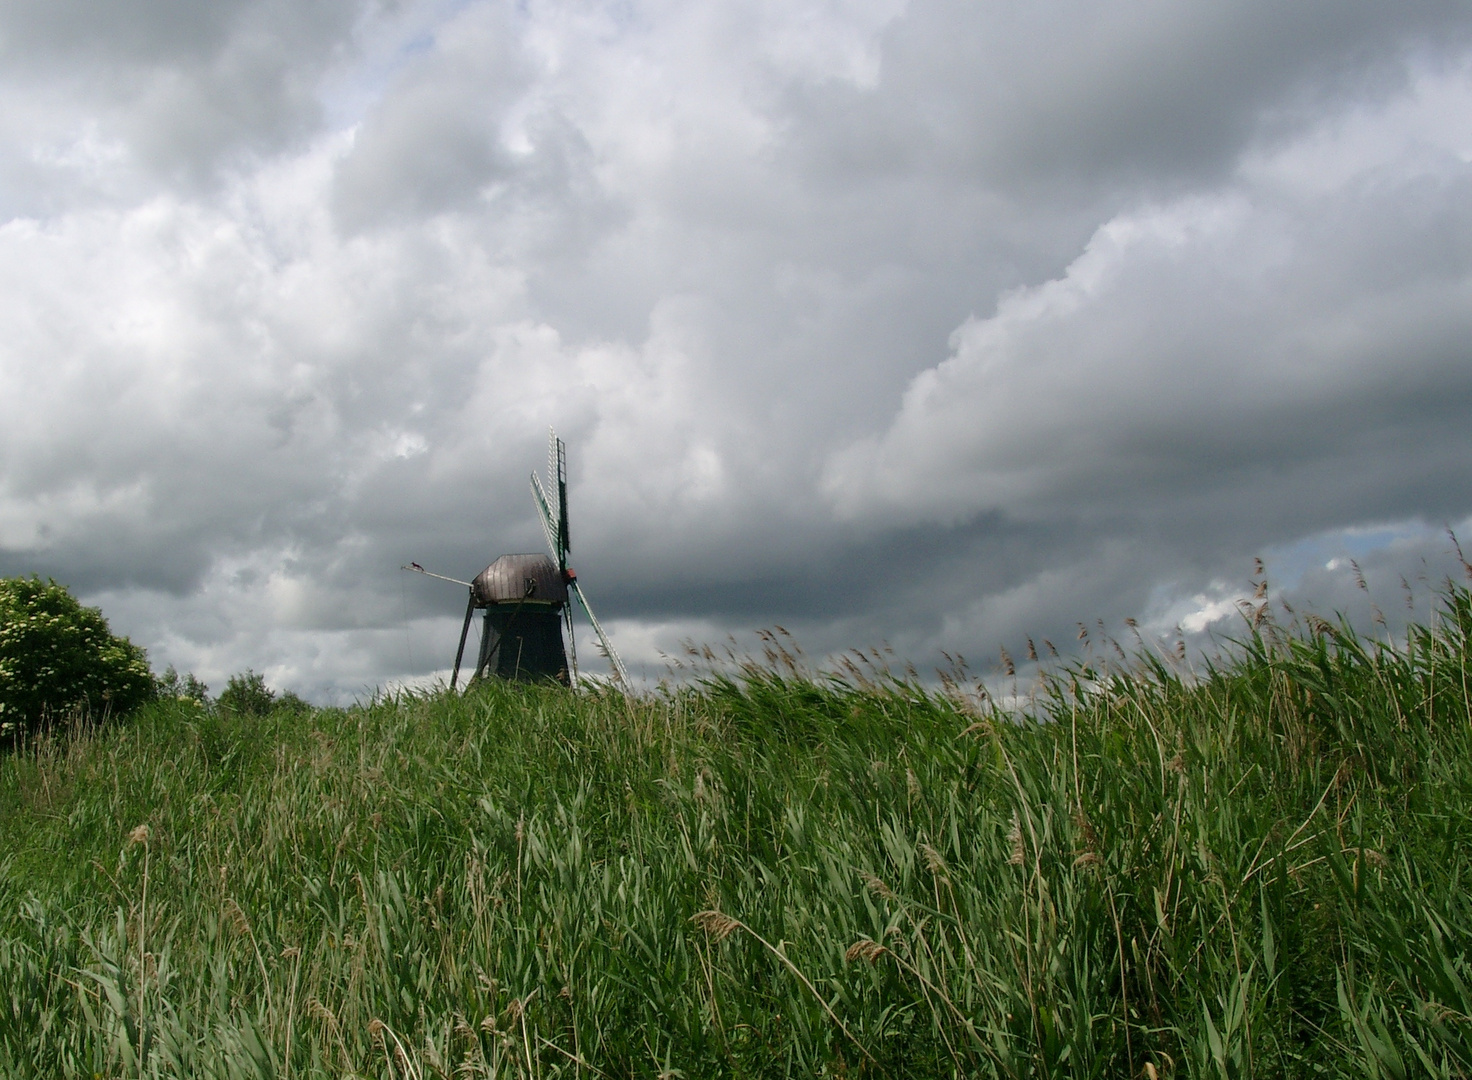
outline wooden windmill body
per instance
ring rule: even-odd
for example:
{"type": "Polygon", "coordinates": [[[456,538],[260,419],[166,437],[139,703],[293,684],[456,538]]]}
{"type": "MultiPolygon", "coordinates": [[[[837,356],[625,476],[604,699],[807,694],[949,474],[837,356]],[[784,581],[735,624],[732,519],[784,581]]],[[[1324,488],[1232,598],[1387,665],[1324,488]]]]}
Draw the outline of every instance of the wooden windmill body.
{"type": "Polygon", "coordinates": [[[550,679],[570,685],[570,673],[562,632],[569,591],[557,567],[546,554],[504,554],[473,579],[451,685],[457,680],[471,623],[477,610],[484,611],[479,653],[472,681],[488,674],[515,680],[529,681],[550,679]]]}
{"type": "Polygon", "coordinates": [[[546,486],[535,472],[531,477],[532,494],[552,554],[502,554],[470,582],[429,572],[415,562],[403,568],[466,586],[470,592],[450,684],[455,687],[476,610],[484,612],[477,661],[471,682],[491,676],[520,681],[551,680],[572,686],[578,678],[573,616],[574,601],[582,608],[618,683],[629,686],[627,671],[587,601],[575,572],[566,564],[571,542],[567,514],[566,445],[551,431],[549,450],[549,481],[546,486]]]}

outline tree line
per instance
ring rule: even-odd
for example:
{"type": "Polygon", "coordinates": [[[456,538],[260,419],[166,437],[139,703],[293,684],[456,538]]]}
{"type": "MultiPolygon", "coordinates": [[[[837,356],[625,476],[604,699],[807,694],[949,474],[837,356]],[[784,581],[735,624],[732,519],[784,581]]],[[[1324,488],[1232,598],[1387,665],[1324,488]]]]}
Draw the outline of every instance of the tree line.
{"type": "Polygon", "coordinates": [[[0,579],[0,740],[11,741],[28,734],[123,716],[145,704],[163,698],[191,701],[202,707],[214,706],[247,715],[265,715],[278,708],[303,709],[308,704],[290,690],[279,694],[267,686],[263,675],[250,670],[231,676],[217,700],[211,701],[208,686],[191,673],[180,674],[171,664],[160,676],[152,672],[145,649],[114,633],[99,608],[82,605],[65,585],[33,575],[0,579]]]}

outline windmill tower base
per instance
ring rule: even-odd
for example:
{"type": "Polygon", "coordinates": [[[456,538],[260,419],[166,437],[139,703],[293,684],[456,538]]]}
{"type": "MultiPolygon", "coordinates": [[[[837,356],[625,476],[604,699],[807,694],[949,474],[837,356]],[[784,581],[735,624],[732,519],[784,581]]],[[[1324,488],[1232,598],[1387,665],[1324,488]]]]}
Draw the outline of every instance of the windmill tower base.
{"type": "Polygon", "coordinates": [[[566,656],[562,633],[562,614],[558,608],[526,602],[519,604],[499,604],[485,609],[478,661],[473,680],[488,675],[519,681],[553,680],[564,685],[569,683],[566,656]]]}

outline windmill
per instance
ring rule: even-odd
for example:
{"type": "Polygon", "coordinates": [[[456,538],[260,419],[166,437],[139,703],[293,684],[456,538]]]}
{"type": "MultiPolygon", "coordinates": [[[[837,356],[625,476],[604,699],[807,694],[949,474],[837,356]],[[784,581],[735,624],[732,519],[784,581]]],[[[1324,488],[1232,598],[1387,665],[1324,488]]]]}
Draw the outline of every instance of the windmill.
{"type": "Polygon", "coordinates": [[[549,429],[548,483],[532,472],[530,486],[551,554],[510,554],[499,557],[470,582],[429,572],[415,562],[402,568],[468,587],[469,596],[450,686],[456,686],[470,626],[477,609],[484,612],[479,652],[472,682],[488,673],[514,680],[554,679],[565,684],[575,683],[578,678],[572,601],[581,606],[618,681],[628,688],[629,677],[614,647],[589,606],[575,571],[566,564],[571,545],[567,509],[566,445],[549,429]],[[567,627],[567,647],[564,651],[562,628],[567,627]]]}

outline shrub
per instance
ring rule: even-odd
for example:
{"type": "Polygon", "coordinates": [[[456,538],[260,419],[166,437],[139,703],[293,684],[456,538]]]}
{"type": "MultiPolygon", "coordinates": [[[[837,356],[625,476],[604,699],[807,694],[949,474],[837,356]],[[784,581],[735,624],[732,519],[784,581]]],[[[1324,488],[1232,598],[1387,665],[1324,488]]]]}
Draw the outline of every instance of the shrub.
{"type": "Polygon", "coordinates": [[[219,696],[218,705],[237,714],[263,717],[271,713],[276,697],[276,693],[266,686],[263,676],[248,668],[245,672],[232,675],[227,682],[226,688],[219,696]]]}
{"type": "Polygon", "coordinates": [[[313,707],[310,703],[291,690],[286,690],[275,700],[274,707],[275,711],[284,711],[290,715],[301,716],[310,713],[313,707]]]}
{"type": "Polygon", "coordinates": [[[172,664],[157,681],[157,693],[160,698],[191,701],[204,706],[208,701],[208,686],[201,681],[192,673],[180,674],[172,664]]]}
{"type": "Polygon", "coordinates": [[[99,609],[82,606],[62,584],[34,577],[0,579],[0,735],[9,736],[79,714],[105,715],[123,713],[150,699],[155,691],[145,651],[124,637],[114,636],[99,609]]]}

